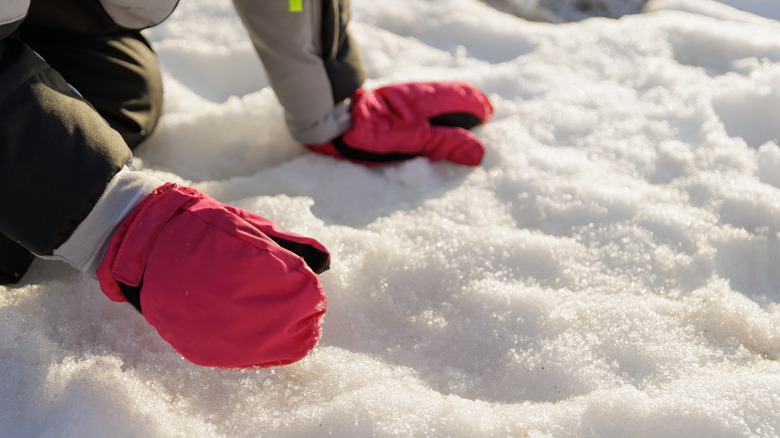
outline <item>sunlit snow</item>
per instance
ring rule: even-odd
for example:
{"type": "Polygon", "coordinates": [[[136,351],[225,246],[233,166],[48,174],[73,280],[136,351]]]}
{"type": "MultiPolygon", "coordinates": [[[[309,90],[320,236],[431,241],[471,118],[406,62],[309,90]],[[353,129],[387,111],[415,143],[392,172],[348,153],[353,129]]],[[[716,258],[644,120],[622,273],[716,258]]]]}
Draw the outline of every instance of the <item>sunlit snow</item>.
{"type": "Polygon", "coordinates": [[[92,278],[58,262],[37,261],[19,286],[0,288],[0,435],[10,437],[299,437],[303,436],[606,437],[780,436],[780,58],[780,7],[775,0],[652,0],[643,8],[641,1],[447,0],[354,0],[352,29],[367,63],[369,88],[405,81],[466,79],[485,91],[496,107],[493,121],[475,131],[488,147],[482,166],[471,168],[421,159],[370,169],[309,153],[287,134],[281,109],[229,0],[186,0],[165,24],[147,31],[165,70],[166,111],[157,134],[137,152],[136,165],[164,179],[194,186],[221,201],[259,213],[288,230],[315,237],[332,250],[332,269],[320,276],[329,301],[320,346],[303,361],[275,369],[234,371],[197,367],[180,358],[131,306],[110,302],[92,278]]]}

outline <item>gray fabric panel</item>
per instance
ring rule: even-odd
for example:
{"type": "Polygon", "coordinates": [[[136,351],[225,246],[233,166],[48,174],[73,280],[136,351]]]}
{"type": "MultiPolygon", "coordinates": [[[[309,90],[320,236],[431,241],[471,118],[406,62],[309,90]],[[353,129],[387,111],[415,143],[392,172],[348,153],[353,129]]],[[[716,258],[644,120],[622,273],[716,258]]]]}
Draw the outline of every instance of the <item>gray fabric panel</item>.
{"type": "Polygon", "coordinates": [[[33,26],[53,30],[59,30],[76,34],[91,35],[109,35],[126,31],[126,30],[114,22],[105,10],[99,0],[31,0],[30,8],[24,23],[25,26],[33,26]]]}
{"type": "Polygon", "coordinates": [[[0,0],[0,41],[12,33],[26,16],[29,6],[29,0],[0,0]]]}
{"type": "MultiPolygon", "coordinates": [[[[303,0],[303,12],[289,12],[287,1],[233,0],[236,8],[247,29],[268,74],[270,83],[284,108],[288,126],[294,138],[303,143],[324,143],[341,134],[349,125],[349,120],[344,120],[344,109],[336,106],[337,100],[334,96],[334,88],[323,58],[323,0],[303,0]]],[[[336,34],[335,41],[344,40],[337,34],[346,29],[347,13],[331,13],[332,20],[343,20],[330,26],[336,34]]],[[[356,75],[352,78],[351,91],[345,92],[350,86],[339,85],[340,94],[350,94],[361,85],[362,75],[356,75]]],[[[334,5],[347,5],[349,2],[328,2],[328,6],[332,12],[334,5]]]]}
{"type": "Polygon", "coordinates": [[[171,14],[178,3],[178,0],[100,0],[102,5],[105,10],[115,23],[127,29],[138,30],[147,28],[160,23],[164,20],[171,14]]]}

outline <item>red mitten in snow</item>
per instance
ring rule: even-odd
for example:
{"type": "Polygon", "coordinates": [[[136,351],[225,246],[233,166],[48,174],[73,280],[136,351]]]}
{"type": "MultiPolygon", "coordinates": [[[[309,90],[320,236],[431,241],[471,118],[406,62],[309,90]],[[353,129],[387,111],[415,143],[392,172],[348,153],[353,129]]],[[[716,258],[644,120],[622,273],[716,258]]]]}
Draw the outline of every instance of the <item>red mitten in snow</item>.
{"type": "Polygon", "coordinates": [[[448,160],[455,163],[474,166],[479,164],[484,154],[484,144],[469,129],[486,122],[492,116],[492,107],[485,95],[470,84],[459,82],[438,82],[434,83],[415,83],[392,85],[372,91],[358,89],[351,98],[352,125],[339,137],[326,144],[318,145],[307,145],[312,151],[368,165],[423,156],[433,161],[448,160]]]}
{"type": "Polygon", "coordinates": [[[194,189],[167,183],[148,195],[122,223],[112,239],[97,272],[99,283],[105,294],[114,301],[130,301],[170,345],[188,360],[199,365],[229,368],[282,365],[301,359],[314,347],[320,336],[320,323],[326,307],[326,300],[316,274],[329,268],[329,252],[313,239],[282,231],[270,221],[256,214],[223,204],[194,189]]]}

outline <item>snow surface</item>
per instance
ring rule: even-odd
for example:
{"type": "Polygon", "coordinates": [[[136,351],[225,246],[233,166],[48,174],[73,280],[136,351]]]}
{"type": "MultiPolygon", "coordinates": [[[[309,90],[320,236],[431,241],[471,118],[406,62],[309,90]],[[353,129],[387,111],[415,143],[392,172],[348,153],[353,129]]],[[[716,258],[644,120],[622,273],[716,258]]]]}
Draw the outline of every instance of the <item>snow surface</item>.
{"type": "Polygon", "coordinates": [[[166,179],[192,185],[223,201],[260,213],[287,229],[318,238],[333,252],[333,269],[320,276],[330,301],[320,347],[303,362],[267,370],[231,371],[197,367],[180,358],[130,306],[113,303],[102,295],[95,280],[58,262],[37,261],[21,285],[0,289],[0,435],[10,437],[488,436],[729,437],[780,435],[780,187],[780,8],[776,0],[651,0],[644,13],[614,19],[581,17],[590,10],[612,17],[641,10],[642,5],[631,1],[457,0],[355,1],[353,31],[360,42],[373,87],[399,81],[460,79],[470,81],[489,93],[497,111],[494,121],[476,131],[488,147],[483,164],[475,169],[419,159],[372,170],[308,153],[287,135],[279,105],[228,0],[187,0],[164,25],[147,31],[165,70],[167,108],[158,133],[138,153],[137,165],[166,179]]]}

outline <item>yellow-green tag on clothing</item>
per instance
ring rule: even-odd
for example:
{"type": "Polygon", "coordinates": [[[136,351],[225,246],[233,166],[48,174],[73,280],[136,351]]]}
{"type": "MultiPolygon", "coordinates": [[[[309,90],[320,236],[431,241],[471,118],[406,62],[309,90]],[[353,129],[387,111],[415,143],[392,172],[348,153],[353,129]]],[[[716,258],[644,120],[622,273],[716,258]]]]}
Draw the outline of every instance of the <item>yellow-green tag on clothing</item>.
{"type": "Polygon", "coordinates": [[[303,9],[303,0],[289,0],[289,11],[292,12],[301,12],[303,9]]]}

